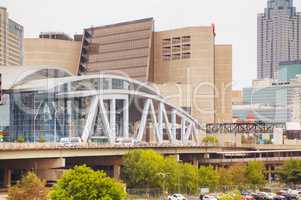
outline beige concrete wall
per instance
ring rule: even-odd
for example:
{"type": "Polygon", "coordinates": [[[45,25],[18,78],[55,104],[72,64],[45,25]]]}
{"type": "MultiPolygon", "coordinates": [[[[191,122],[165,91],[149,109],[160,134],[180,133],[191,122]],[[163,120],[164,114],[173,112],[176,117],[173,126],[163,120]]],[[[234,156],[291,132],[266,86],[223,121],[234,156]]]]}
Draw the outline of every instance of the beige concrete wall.
{"type": "Polygon", "coordinates": [[[233,90],[232,93],[232,105],[239,105],[243,103],[243,95],[241,90],[233,90]]]}
{"type": "Polygon", "coordinates": [[[216,87],[215,94],[215,122],[217,123],[228,122],[232,122],[232,46],[230,45],[215,45],[215,89],[216,87]]]}
{"type": "Polygon", "coordinates": [[[191,104],[192,108],[192,115],[203,122],[214,122],[214,35],[211,27],[187,27],[189,28],[184,28],[158,32],[155,33],[154,42],[155,47],[154,54],[154,81],[159,84],[168,83],[176,83],[186,85],[191,85],[191,92],[193,96],[191,104]],[[190,42],[177,44],[171,44],[171,59],[167,61],[164,59],[167,54],[163,53],[163,48],[167,46],[163,44],[163,40],[170,38],[171,40],[178,37],[182,38],[186,36],[190,36],[190,42]],[[190,44],[190,50],[183,51],[183,44],[190,44]],[[172,47],[179,45],[182,50],[173,52],[172,47]],[[190,52],[190,58],[182,58],[183,53],[190,52]],[[172,59],[173,55],[178,53],[180,53],[180,59],[172,59]]]}
{"type": "Polygon", "coordinates": [[[51,39],[29,38],[25,38],[24,41],[24,66],[37,65],[44,65],[59,66],[64,68],[68,70],[75,75],[78,73],[79,62],[80,56],[81,42],[73,41],[59,40],[51,39]]]}

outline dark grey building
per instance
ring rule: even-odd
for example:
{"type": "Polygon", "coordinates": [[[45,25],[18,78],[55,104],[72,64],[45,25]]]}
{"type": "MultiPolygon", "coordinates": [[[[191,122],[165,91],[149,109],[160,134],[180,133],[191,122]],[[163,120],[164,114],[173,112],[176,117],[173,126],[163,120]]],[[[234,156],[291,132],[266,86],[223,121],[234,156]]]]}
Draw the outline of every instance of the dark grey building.
{"type": "Polygon", "coordinates": [[[257,43],[258,52],[257,59],[258,66],[257,73],[257,78],[260,79],[268,78],[277,79],[278,77],[279,63],[285,61],[292,61],[301,59],[301,14],[296,12],[296,9],[293,5],[293,0],[268,0],[268,5],[263,14],[259,14],[257,24],[258,28],[257,43]]]}

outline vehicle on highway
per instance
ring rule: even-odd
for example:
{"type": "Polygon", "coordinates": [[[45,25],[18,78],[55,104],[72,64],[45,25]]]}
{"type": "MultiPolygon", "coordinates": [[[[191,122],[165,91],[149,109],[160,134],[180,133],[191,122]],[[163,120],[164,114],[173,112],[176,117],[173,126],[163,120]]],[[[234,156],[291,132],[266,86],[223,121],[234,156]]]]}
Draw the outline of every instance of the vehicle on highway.
{"type": "Polygon", "coordinates": [[[82,141],[80,137],[67,137],[65,138],[61,138],[60,141],[59,145],[63,147],[75,147],[80,145],[81,143],[82,145],[82,141]]]}
{"type": "Polygon", "coordinates": [[[169,196],[168,195],[168,200],[188,200],[181,194],[174,194],[169,196]]]}

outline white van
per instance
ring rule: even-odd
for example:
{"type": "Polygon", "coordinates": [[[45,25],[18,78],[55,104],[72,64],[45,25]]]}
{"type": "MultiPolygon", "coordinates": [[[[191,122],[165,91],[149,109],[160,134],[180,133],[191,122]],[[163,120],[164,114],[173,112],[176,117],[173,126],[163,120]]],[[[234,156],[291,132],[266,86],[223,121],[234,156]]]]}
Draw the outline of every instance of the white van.
{"type": "Polygon", "coordinates": [[[61,138],[60,141],[60,146],[67,147],[74,147],[79,146],[82,142],[81,138],[79,137],[69,137],[65,138],[61,138]]]}

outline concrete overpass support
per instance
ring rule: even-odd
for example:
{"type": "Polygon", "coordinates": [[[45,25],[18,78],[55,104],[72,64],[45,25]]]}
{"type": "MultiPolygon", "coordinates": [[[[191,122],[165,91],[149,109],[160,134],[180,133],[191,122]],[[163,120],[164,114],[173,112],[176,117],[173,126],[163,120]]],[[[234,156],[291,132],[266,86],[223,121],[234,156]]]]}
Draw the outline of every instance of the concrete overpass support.
{"type": "Polygon", "coordinates": [[[199,162],[197,158],[194,158],[193,161],[193,165],[198,168],[199,168],[199,162]]]}
{"type": "Polygon", "coordinates": [[[120,180],[121,176],[120,178],[121,170],[121,166],[117,164],[113,166],[113,176],[116,180],[120,180]]]}
{"type": "Polygon", "coordinates": [[[9,188],[11,185],[11,178],[12,170],[7,168],[5,168],[4,171],[4,182],[3,180],[4,186],[5,188],[9,188]]]}

